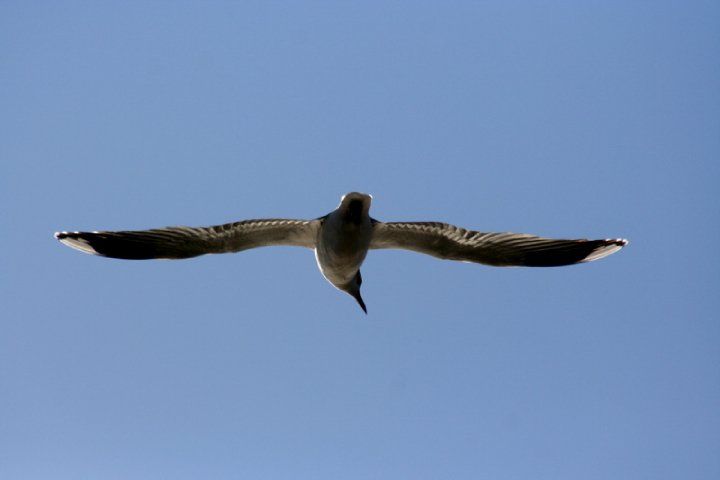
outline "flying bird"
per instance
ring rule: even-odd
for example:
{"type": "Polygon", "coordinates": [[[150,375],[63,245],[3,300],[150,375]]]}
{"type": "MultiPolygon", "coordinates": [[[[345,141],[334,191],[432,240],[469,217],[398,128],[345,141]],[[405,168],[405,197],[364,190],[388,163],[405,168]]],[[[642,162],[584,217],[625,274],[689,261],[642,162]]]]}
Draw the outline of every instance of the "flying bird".
{"type": "Polygon", "coordinates": [[[369,216],[372,196],[363,193],[351,192],[343,196],[339,206],[327,215],[313,220],[279,219],[255,219],[207,227],[178,226],[136,231],[57,232],[54,237],[64,244],[86,253],[114,258],[134,260],[155,259],[184,259],[207,254],[230,253],[258,247],[281,245],[305,247],[314,250],[318,266],[325,279],[338,289],[352,295],[366,314],[367,309],[360,292],[362,280],[360,269],[369,249],[406,249],[444,259],[498,266],[554,267],[594,261],[616,252],[629,243],[621,238],[593,240],[580,239],[570,240],[544,238],[528,234],[479,232],[440,222],[381,222],[369,216]]]}

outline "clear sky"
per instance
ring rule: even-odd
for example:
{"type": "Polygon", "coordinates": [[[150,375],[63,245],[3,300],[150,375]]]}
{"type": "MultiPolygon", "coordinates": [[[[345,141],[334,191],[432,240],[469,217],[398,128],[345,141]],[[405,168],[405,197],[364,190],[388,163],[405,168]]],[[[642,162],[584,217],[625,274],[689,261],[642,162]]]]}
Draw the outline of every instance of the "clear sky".
{"type": "Polygon", "coordinates": [[[78,2],[6,1],[0,3],[0,186],[2,244],[0,283],[0,478],[5,479],[490,479],[720,479],[720,283],[718,245],[720,241],[720,9],[717,2],[78,2]],[[139,229],[172,225],[209,225],[254,217],[316,218],[334,209],[343,193],[355,190],[374,194],[372,215],[379,220],[437,220],[485,231],[516,231],[556,237],[628,237],[630,247],[597,263],[554,269],[496,269],[397,251],[371,252],[362,268],[368,316],[320,276],[311,251],[286,246],[182,261],[127,262],[84,255],[55,242],[55,230],[139,229]]]}

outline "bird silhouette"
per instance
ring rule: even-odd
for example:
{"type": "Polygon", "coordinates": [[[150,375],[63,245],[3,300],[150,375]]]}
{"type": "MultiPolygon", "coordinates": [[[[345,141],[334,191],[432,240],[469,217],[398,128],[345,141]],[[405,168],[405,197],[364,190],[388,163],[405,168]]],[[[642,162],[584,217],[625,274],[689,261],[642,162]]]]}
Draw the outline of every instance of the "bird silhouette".
{"type": "Polygon", "coordinates": [[[207,227],[180,226],[134,231],[56,232],[55,237],[66,245],[86,253],[114,258],[135,260],[154,259],[184,259],[206,254],[231,253],[259,247],[279,245],[304,247],[314,250],[317,263],[322,275],[334,286],[352,296],[367,314],[367,309],[360,293],[362,280],[360,268],[370,249],[405,249],[444,259],[498,266],[554,267],[594,261],[616,252],[629,243],[623,238],[593,240],[579,239],[572,240],[544,238],[528,234],[479,232],[440,222],[381,222],[369,216],[372,197],[365,193],[352,192],[343,196],[339,206],[329,214],[313,220],[277,219],[255,219],[207,227]]]}

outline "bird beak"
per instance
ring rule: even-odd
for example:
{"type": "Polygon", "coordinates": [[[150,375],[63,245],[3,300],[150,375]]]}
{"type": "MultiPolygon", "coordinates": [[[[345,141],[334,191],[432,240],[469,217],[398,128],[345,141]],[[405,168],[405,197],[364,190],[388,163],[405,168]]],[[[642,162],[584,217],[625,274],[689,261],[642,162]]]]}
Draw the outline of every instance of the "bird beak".
{"type": "Polygon", "coordinates": [[[360,293],[359,289],[353,292],[349,292],[356,300],[364,312],[367,314],[367,309],[363,300],[360,293]]]}

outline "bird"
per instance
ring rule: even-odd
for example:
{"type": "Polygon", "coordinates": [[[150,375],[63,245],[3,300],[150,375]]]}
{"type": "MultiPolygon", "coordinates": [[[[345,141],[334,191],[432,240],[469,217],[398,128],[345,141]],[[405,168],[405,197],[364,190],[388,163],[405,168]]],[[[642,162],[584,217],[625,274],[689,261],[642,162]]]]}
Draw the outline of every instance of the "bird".
{"type": "Polygon", "coordinates": [[[594,261],[615,253],[627,245],[629,240],[621,238],[591,240],[583,239],[551,239],[528,234],[487,232],[475,231],[440,222],[381,222],[368,215],[373,197],[367,193],[351,192],[342,196],[338,207],[327,215],[310,220],[272,218],[247,220],[206,227],[175,226],[145,230],[74,232],[63,231],[54,233],[55,238],[67,246],[89,254],[129,260],[164,259],[184,259],[207,254],[231,253],[264,246],[297,246],[313,249],[320,272],[330,284],[353,297],[367,315],[367,308],[360,292],[362,281],[360,268],[369,250],[382,249],[405,249],[443,259],[482,264],[499,267],[555,267],[594,261]]]}

